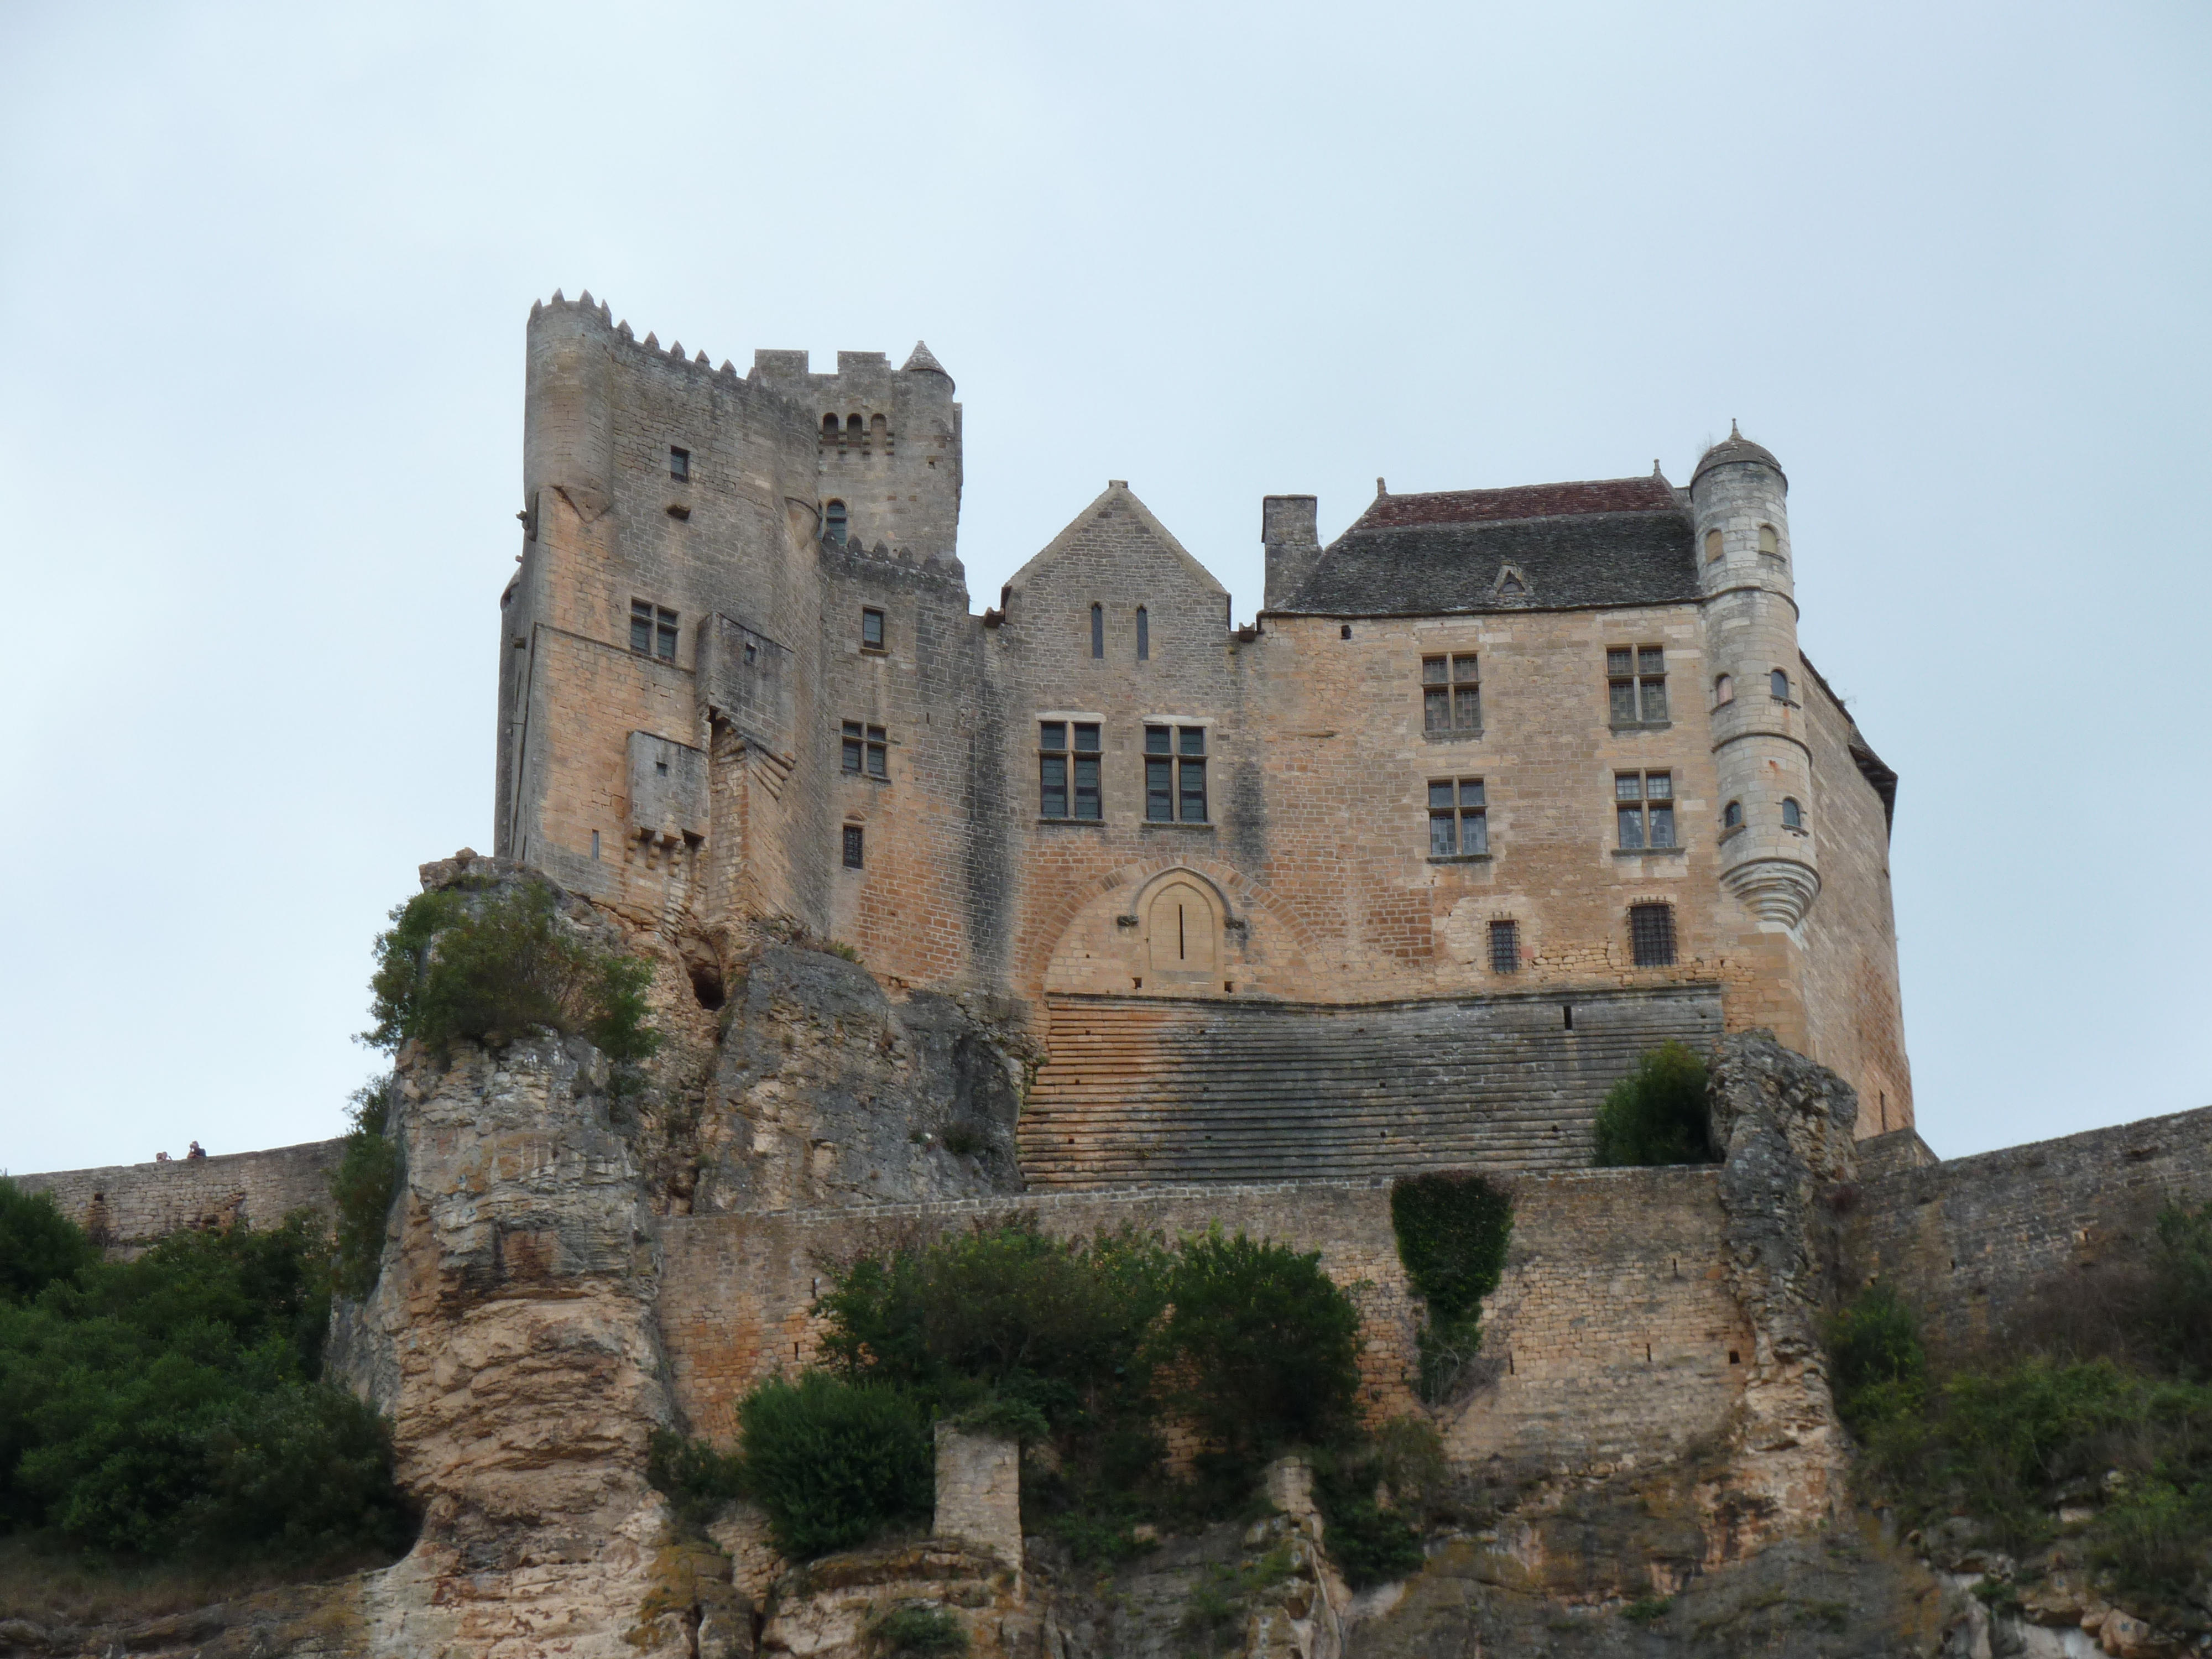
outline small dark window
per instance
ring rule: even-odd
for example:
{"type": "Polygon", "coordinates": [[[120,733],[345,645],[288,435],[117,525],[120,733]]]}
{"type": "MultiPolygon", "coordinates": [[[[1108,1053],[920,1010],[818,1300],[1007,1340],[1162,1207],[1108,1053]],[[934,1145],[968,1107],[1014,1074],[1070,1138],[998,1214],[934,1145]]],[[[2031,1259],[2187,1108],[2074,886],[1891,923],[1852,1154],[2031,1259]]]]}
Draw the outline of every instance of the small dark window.
{"type": "Polygon", "coordinates": [[[1424,729],[1429,731],[1479,732],[1481,726],[1478,657],[1474,653],[1422,658],[1424,729]]]}
{"type": "Polygon", "coordinates": [[[1741,800],[1731,800],[1725,805],[1723,816],[1723,826],[1724,830],[1731,830],[1738,827],[1743,823],[1743,811],[1741,800]]]}
{"type": "Polygon", "coordinates": [[[840,546],[846,544],[848,533],[848,514],[846,506],[841,500],[831,500],[825,504],[823,538],[840,546]]]}
{"type": "Polygon", "coordinates": [[[1778,668],[1771,672],[1770,679],[1771,694],[1774,699],[1787,702],[1790,697],[1790,679],[1786,672],[1778,668]]]}
{"type": "Polygon", "coordinates": [[[880,780],[888,780],[886,727],[848,720],[842,723],[842,770],[849,775],[863,775],[880,780]]]}
{"type": "Polygon", "coordinates": [[[656,655],[662,659],[673,660],[677,653],[678,613],[642,600],[633,600],[631,608],[630,648],[640,654],[656,655]]]}
{"type": "Polygon", "coordinates": [[[1676,845],[1671,773],[1663,771],[1644,773],[1628,772],[1615,774],[1615,801],[1620,847],[1624,849],[1670,848],[1676,845]]]}
{"type": "Polygon", "coordinates": [[[1040,721],[1040,817],[1096,822],[1103,819],[1103,795],[1101,776],[1101,726],[1097,722],[1040,721]]]}
{"type": "Polygon", "coordinates": [[[849,440],[858,440],[865,430],[863,418],[859,413],[852,413],[847,418],[847,434],[849,440]]]}
{"type": "Polygon", "coordinates": [[[1612,647],[1607,649],[1610,720],[1614,726],[1666,723],[1668,717],[1663,646],[1612,647]]]}
{"type": "Polygon", "coordinates": [[[665,760],[655,762],[656,775],[664,776],[668,775],[669,769],[669,764],[665,760]]]}
{"type": "Polygon", "coordinates": [[[1104,653],[1104,635],[1103,607],[1100,604],[1093,603],[1090,611],[1091,640],[1091,653],[1093,659],[1103,659],[1104,653]]]}
{"type": "Polygon", "coordinates": [[[864,867],[864,834],[862,825],[847,824],[842,827],[842,864],[845,868],[860,869],[864,867]]]}
{"type": "Polygon", "coordinates": [[[1630,930],[1634,963],[1638,967],[1673,965],[1676,960],[1674,931],[1671,905],[1664,903],[1632,904],[1630,910],[1630,930]]]}
{"type": "Polygon", "coordinates": [[[1785,828],[1794,830],[1801,829],[1802,825],[1802,816],[1800,803],[1793,798],[1784,798],[1782,804],[1782,822],[1785,828]]]}
{"type": "Polygon", "coordinates": [[[1340,624],[1340,636],[1341,640],[1347,641],[1351,640],[1352,636],[1352,626],[1348,623],[1340,624]]]}
{"type": "Polygon", "coordinates": [[[1488,849],[1486,787],[1481,778],[1432,781],[1427,785],[1430,811],[1431,857],[1487,854],[1488,849]]]}
{"type": "Polygon", "coordinates": [[[1510,920],[1495,920],[1490,922],[1488,930],[1490,969],[1495,974],[1513,974],[1518,972],[1520,963],[1517,922],[1510,920]]]}
{"type": "Polygon", "coordinates": [[[864,649],[879,651],[884,649],[884,613],[879,609],[864,608],[861,614],[861,645],[864,649]]]}
{"type": "Polygon", "coordinates": [[[669,452],[669,467],[672,478],[678,481],[689,481],[690,475],[690,455],[688,450],[679,447],[672,447],[669,452]]]}
{"type": "Polygon", "coordinates": [[[833,413],[826,413],[823,418],[823,435],[825,440],[833,440],[838,435],[839,425],[838,417],[833,413]]]}
{"type": "Polygon", "coordinates": [[[1139,606],[1135,614],[1136,641],[1136,657],[1139,661],[1149,660],[1149,625],[1148,612],[1146,607],[1139,606]]]}

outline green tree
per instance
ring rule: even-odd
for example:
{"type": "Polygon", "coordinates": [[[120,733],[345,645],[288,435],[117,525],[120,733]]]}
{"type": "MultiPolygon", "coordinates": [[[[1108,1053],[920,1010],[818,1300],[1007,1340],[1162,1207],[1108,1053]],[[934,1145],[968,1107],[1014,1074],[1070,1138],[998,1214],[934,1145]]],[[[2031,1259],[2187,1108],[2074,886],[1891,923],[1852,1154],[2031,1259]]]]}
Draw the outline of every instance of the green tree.
{"type": "Polygon", "coordinates": [[[1719,1157],[1712,1142],[1705,1066],[1694,1053],[1679,1042],[1669,1042],[1642,1056],[1634,1070],[1608,1091],[1596,1118],[1593,1162],[1599,1167],[1643,1166],[1717,1162],[1719,1157]]]}
{"type": "Polygon", "coordinates": [[[854,1383],[821,1371],[808,1371],[793,1382],[776,1377],[757,1387],[738,1407],[742,1438],[737,1484],[767,1511],[776,1547],[797,1560],[860,1545],[891,1526],[927,1518],[934,1499],[934,1450],[925,1412],[910,1394],[898,1387],[854,1383]]]}
{"type": "Polygon", "coordinates": [[[50,1192],[26,1192],[14,1182],[0,1176],[0,1301],[20,1302],[29,1300],[52,1282],[71,1277],[99,1259],[99,1253],[80,1228],[63,1215],[50,1192]]]}

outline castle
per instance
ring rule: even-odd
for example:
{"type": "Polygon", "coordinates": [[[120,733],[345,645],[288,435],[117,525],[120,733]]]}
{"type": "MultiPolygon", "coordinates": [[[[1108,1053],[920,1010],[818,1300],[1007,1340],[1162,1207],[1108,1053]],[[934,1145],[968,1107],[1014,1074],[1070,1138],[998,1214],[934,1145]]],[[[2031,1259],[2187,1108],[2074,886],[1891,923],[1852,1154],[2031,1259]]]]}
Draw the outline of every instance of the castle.
{"type": "Polygon", "coordinates": [[[762,350],[744,378],[557,294],[529,322],[522,555],[501,605],[496,851],[670,936],[684,938],[702,1001],[714,1006],[731,930],[772,916],[848,945],[891,986],[996,991],[1024,1004],[1048,1057],[1024,1108],[1022,1162],[1032,1185],[1353,1174],[1429,1161],[1558,1168],[1586,1157],[1580,1121],[1638,1051],[1763,1026],[1856,1086],[1862,1137],[1912,1127],[1887,860],[1896,781],[1798,647],[1784,471],[1765,448],[1732,434],[1678,488],[1660,476],[1376,497],[1334,544],[1319,544],[1315,497],[1265,498],[1266,600],[1252,625],[1235,626],[1228,592],[1120,480],[1085,507],[975,616],[956,549],[963,476],[961,405],[934,356],[841,352],[836,374],[811,373],[805,352],[762,350]]]}

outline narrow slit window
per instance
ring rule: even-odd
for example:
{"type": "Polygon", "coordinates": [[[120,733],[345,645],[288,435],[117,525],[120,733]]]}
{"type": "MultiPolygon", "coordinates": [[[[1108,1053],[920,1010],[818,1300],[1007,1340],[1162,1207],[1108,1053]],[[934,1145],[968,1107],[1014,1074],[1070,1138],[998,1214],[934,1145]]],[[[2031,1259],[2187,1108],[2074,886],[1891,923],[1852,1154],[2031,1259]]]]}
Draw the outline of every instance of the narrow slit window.
{"type": "Polygon", "coordinates": [[[844,867],[857,870],[864,867],[864,833],[862,825],[847,824],[842,827],[842,863],[844,867]]]}
{"type": "Polygon", "coordinates": [[[690,477],[690,455],[689,450],[672,446],[669,451],[669,468],[672,479],[678,481],[688,481],[690,477]]]}
{"type": "Polygon", "coordinates": [[[1135,612],[1136,659],[1140,661],[1149,660],[1149,622],[1147,607],[1139,606],[1135,612]]]}
{"type": "Polygon", "coordinates": [[[879,609],[864,607],[861,613],[860,644],[864,650],[881,651],[885,648],[884,612],[879,609]]]}
{"type": "Polygon", "coordinates": [[[1094,659],[1103,659],[1104,653],[1104,633],[1103,605],[1094,602],[1090,609],[1091,643],[1091,654],[1094,659]]]}
{"type": "Polygon", "coordinates": [[[1492,972],[1503,975],[1517,973],[1520,967],[1520,952],[1517,922],[1511,920],[1492,920],[1488,927],[1489,959],[1492,972]]]}
{"type": "Polygon", "coordinates": [[[1676,959],[1674,918],[1670,904],[1655,902],[1632,905],[1630,909],[1631,941],[1634,964],[1640,967],[1673,965],[1676,959]]]}

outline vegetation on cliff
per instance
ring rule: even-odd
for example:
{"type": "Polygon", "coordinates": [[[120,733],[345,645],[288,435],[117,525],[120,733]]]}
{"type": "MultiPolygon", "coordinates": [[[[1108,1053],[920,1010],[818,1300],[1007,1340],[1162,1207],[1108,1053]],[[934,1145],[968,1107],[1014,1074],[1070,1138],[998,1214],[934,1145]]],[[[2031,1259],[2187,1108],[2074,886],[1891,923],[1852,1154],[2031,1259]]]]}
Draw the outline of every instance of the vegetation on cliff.
{"type": "Polygon", "coordinates": [[[38,1203],[0,1182],[0,1235],[33,1241],[39,1252],[14,1257],[0,1291],[0,1528],[124,1560],[182,1558],[285,1560],[307,1564],[397,1553],[412,1524],[392,1481],[388,1435],[381,1419],[351,1395],[319,1382],[328,1313],[327,1243],[312,1218],[295,1218],[277,1229],[176,1233],[131,1262],[101,1261],[79,1233],[71,1243],[38,1203]]]}
{"type": "Polygon", "coordinates": [[[1634,1070],[1609,1091],[1595,1118],[1593,1162],[1598,1167],[1646,1166],[1717,1162],[1720,1155],[1712,1140],[1706,1066],[1698,1055],[1680,1042],[1669,1042],[1642,1056],[1634,1070]]]}
{"type": "Polygon", "coordinates": [[[1997,1592],[2014,1595],[2051,1571],[2087,1568],[2112,1595],[2166,1626],[2212,1629],[2212,1208],[2167,1206],[2139,1257],[2056,1290],[2014,1340],[2007,1362],[1932,1372],[1911,1310],[1887,1287],[1876,1283],[1831,1319],[1827,1332],[1838,1409],[1866,1446],[1872,1470],[1910,1527],[1958,1547],[1980,1547],[1997,1592]]]}
{"type": "Polygon", "coordinates": [[[335,1216],[332,1270],[333,1286],[339,1294],[356,1301],[367,1298],[379,1277],[388,1217],[401,1172],[400,1147],[388,1133],[393,1079],[387,1076],[363,1086],[352,1097],[343,1152],[329,1178],[335,1216]]]}
{"type": "Polygon", "coordinates": [[[529,879],[482,892],[457,885],[419,894],[389,913],[393,926],[376,937],[371,1025],[363,1040],[390,1050],[412,1040],[436,1050],[463,1036],[495,1042],[541,1026],[583,1036],[617,1063],[641,1060],[653,1053],[659,1038],[647,1019],[650,965],[599,945],[561,916],[554,890],[542,880],[529,879]]]}

